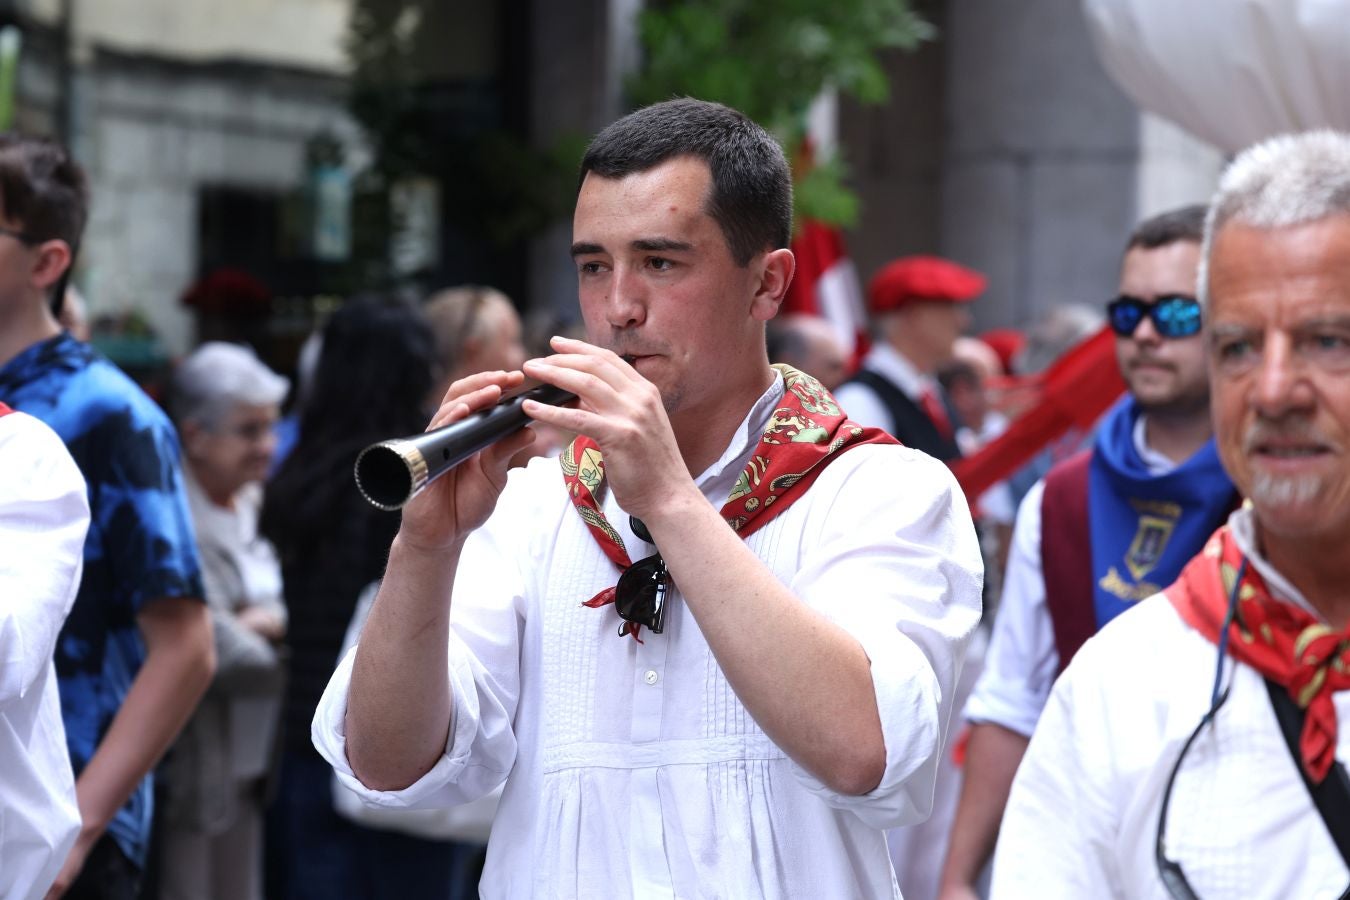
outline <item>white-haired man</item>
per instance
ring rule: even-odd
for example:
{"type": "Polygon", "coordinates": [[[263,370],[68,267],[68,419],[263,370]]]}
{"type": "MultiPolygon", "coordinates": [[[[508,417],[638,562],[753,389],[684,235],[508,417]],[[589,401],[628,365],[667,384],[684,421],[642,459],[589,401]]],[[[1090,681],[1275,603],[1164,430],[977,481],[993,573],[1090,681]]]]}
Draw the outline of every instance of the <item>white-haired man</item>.
{"type": "Polygon", "coordinates": [[[1206,304],[1214,429],[1224,467],[1250,502],[1230,518],[1169,588],[1122,616],[1086,644],[1056,685],[1013,785],[995,862],[995,897],[1340,897],[1350,876],[1345,764],[1350,742],[1338,723],[1350,708],[1350,598],[1344,587],[1350,574],[1350,222],[1350,135],[1322,132],[1270,140],[1244,152],[1226,171],[1206,224],[1199,293],[1206,304]]]}

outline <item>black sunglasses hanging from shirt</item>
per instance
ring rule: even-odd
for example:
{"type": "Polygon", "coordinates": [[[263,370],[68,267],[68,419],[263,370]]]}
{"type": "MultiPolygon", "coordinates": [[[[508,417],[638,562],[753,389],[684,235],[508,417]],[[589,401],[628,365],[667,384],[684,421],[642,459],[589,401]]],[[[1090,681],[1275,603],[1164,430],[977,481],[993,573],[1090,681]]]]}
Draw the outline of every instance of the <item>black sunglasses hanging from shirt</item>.
{"type": "MultiPolygon", "coordinates": [[[[659,551],[634,563],[620,574],[615,590],[615,607],[619,616],[627,622],[642,626],[657,634],[662,633],[666,598],[670,585],[668,570],[659,551]]],[[[645,542],[654,544],[644,522],[630,515],[630,525],[635,535],[645,542]]],[[[626,634],[628,626],[623,625],[619,634],[626,634]]]]}

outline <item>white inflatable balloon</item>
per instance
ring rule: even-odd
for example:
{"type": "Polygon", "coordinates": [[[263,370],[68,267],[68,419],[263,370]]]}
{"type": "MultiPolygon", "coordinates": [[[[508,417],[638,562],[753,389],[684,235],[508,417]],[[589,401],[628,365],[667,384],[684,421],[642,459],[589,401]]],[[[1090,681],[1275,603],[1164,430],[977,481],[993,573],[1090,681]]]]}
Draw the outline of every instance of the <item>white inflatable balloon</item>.
{"type": "Polygon", "coordinates": [[[1165,117],[1227,153],[1234,153],[1258,140],[1279,133],[1327,126],[1350,131],[1350,0],[1083,0],[1084,15],[1106,70],[1141,107],[1165,117]]]}

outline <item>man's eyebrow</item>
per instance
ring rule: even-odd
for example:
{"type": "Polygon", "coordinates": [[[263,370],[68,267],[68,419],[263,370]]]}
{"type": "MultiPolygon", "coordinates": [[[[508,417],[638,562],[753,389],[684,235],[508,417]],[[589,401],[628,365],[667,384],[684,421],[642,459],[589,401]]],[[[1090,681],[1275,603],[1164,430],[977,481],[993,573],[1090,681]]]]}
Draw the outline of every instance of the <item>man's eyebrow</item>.
{"type": "Polygon", "coordinates": [[[1261,327],[1238,323],[1222,323],[1209,325],[1206,330],[1211,343],[1238,338],[1245,338],[1262,331],[1261,327]]]}
{"type": "Polygon", "coordinates": [[[1325,315],[1314,316],[1294,324],[1294,329],[1337,328],[1350,328],[1350,315],[1333,313],[1325,315]]]}
{"type": "Polygon", "coordinates": [[[634,240],[631,244],[632,249],[650,252],[687,252],[693,250],[693,244],[669,238],[656,237],[634,240]]]}
{"type": "Polygon", "coordinates": [[[577,242],[571,245],[571,256],[575,257],[585,255],[599,254],[604,252],[604,248],[595,243],[577,242]]]}
{"type": "MultiPolygon", "coordinates": [[[[1289,331],[1304,331],[1322,328],[1331,328],[1350,329],[1350,315],[1336,314],[1316,316],[1291,324],[1289,331]]],[[[1262,327],[1258,325],[1247,325],[1236,323],[1223,323],[1210,325],[1209,332],[1213,338],[1225,338],[1241,336],[1262,331],[1262,327]]]]}

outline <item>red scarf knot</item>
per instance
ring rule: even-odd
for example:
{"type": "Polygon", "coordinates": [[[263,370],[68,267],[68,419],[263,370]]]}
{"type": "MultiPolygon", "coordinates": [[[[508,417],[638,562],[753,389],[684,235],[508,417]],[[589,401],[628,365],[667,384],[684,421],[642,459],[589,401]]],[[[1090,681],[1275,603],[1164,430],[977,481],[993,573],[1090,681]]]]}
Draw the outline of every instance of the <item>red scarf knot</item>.
{"type": "MultiPolygon", "coordinates": [[[[1238,590],[1237,608],[1230,630],[1229,648],[1233,657],[1283,687],[1306,714],[1299,747],[1303,767],[1313,781],[1320,784],[1334,763],[1338,722],[1332,694],[1350,688],[1350,630],[1337,633],[1302,608],[1273,598],[1261,576],[1249,566],[1238,590]]],[[[1203,552],[1187,564],[1178,581],[1164,591],[1184,621],[1216,644],[1243,554],[1225,526],[1216,532],[1203,552]]]]}
{"type": "MultiPolygon", "coordinates": [[[[785,365],[776,365],[786,384],[783,399],[773,412],[754,453],[736,481],[720,514],[733,530],[744,539],[804,494],[807,487],[841,451],[865,444],[898,444],[894,438],[878,429],[864,428],[849,420],[830,394],[816,379],[785,365]]],[[[604,485],[604,462],[598,445],[588,437],[578,436],[560,456],[562,472],[572,504],[601,548],[622,573],[632,564],[621,537],[603,515],[600,500],[604,485]]],[[[598,609],[615,601],[615,587],[607,587],[581,605],[598,609]]],[[[639,640],[640,626],[626,621],[621,632],[639,640]]]]}

